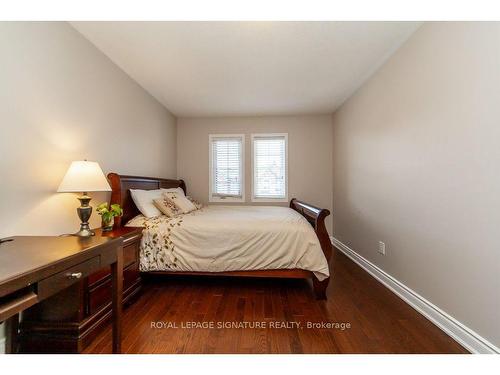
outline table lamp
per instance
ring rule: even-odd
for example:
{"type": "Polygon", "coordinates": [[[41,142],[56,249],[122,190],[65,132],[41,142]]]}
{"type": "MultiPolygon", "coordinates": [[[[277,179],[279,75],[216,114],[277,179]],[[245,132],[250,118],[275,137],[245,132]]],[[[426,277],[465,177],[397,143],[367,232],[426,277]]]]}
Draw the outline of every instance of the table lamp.
{"type": "Polygon", "coordinates": [[[92,198],[87,195],[88,192],[111,191],[111,188],[103,172],[98,163],[85,160],[83,161],[73,161],[65,175],[57,191],[58,192],[69,192],[84,193],[78,198],[81,204],[76,210],[81,221],[80,230],[73,235],[84,237],[94,236],[94,232],[90,228],[89,221],[92,211],[92,207],[88,205],[92,198]]]}

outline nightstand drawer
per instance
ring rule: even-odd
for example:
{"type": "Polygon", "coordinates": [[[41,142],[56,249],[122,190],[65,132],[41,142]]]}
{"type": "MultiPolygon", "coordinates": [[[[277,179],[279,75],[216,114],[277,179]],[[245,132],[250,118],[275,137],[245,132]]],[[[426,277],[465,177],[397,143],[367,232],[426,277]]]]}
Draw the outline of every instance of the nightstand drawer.
{"type": "MultiPolygon", "coordinates": [[[[110,303],[111,299],[112,288],[111,284],[111,280],[107,280],[96,287],[90,290],[88,296],[89,300],[88,304],[90,314],[94,314],[103,306],[110,303]]],[[[123,289],[126,290],[130,288],[134,284],[138,282],[139,276],[138,265],[134,263],[127,268],[123,272],[123,289]]]]}
{"type": "Polygon", "coordinates": [[[107,304],[109,305],[111,302],[112,289],[111,280],[107,280],[99,285],[94,289],[90,290],[88,294],[88,306],[90,314],[94,314],[102,307],[107,304]]]}
{"type": "Polygon", "coordinates": [[[65,288],[79,281],[83,278],[86,277],[100,268],[100,257],[97,256],[67,269],[50,277],[40,281],[38,284],[38,294],[40,298],[45,298],[60,291],[65,288]]]}
{"type": "MultiPolygon", "coordinates": [[[[125,268],[134,263],[138,259],[139,243],[135,242],[131,244],[123,247],[123,267],[125,268]]],[[[109,266],[98,271],[93,273],[89,276],[89,285],[92,287],[101,282],[106,278],[109,278],[110,272],[109,266]]]]}
{"type": "Polygon", "coordinates": [[[123,247],[123,267],[125,268],[127,267],[131,264],[139,260],[139,242],[134,242],[131,244],[123,247]]]}

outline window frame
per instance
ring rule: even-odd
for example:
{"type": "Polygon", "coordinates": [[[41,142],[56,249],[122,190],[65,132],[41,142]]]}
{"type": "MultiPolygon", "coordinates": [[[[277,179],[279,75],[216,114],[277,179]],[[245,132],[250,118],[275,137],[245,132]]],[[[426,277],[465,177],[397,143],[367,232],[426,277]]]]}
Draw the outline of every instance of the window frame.
{"type": "Polygon", "coordinates": [[[240,203],[246,201],[245,194],[245,134],[209,134],[209,203],[240,203]],[[225,197],[213,196],[213,181],[214,174],[213,165],[213,155],[212,144],[214,139],[221,139],[226,138],[230,139],[239,138],[241,139],[241,148],[240,171],[241,176],[240,180],[241,186],[241,198],[233,197],[225,197]]]}
{"type": "Polygon", "coordinates": [[[251,135],[251,170],[252,178],[251,191],[252,189],[251,197],[251,201],[254,202],[270,203],[277,202],[288,202],[289,191],[288,186],[289,177],[288,174],[288,133],[256,133],[251,135]],[[282,198],[258,197],[255,196],[255,185],[256,181],[255,174],[255,138],[272,138],[274,137],[283,137],[285,141],[285,196],[282,198]]]}

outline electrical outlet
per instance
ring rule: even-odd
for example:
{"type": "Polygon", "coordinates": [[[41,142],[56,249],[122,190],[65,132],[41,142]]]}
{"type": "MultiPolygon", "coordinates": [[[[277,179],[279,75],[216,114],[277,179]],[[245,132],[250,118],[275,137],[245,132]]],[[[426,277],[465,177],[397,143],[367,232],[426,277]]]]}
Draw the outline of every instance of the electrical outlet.
{"type": "Polygon", "coordinates": [[[385,243],[381,241],[379,241],[378,248],[378,252],[383,255],[384,255],[385,257],[386,253],[385,243]]]}

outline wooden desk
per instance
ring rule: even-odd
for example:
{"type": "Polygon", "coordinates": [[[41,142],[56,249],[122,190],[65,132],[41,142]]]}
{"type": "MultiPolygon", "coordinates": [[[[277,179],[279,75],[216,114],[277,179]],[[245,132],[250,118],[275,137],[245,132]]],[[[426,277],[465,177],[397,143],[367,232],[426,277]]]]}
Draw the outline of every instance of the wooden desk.
{"type": "Polygon", "coordinates": [[[123,239],[97,236],[86,238],[72,237],[42,237],[20,236],[7,238],[13,241],[0,243],[0,322],[7,321],[7,328],[8,350],[15,353],[15,339],[20,312],[54,295],[77,282],[81,279],[106,266],[111,265],[112,290],[113,349],[113,353],[121,353],[121,322],[123,278],[123,239]]]}
{"type": "MultiPolygon", "coordinates": [[[[81,353],[102,331],[112,319],[112,283],[110,270],[108,265],[86,277],[82,277],[79,281],[63,291],[29,308],[23,312],[19,330],[18,350],[22,353],[38,353],[42,351],[50,352],[81,353]]],[[[135,301],[141,291],[141,279],[139,271],[139,250],[142,233],[142,228],[125,227],[109,232],[103,232],[99,229],[95,229],[95,237],[121,237],[123,241],[123,308],[135,301]]]]}

